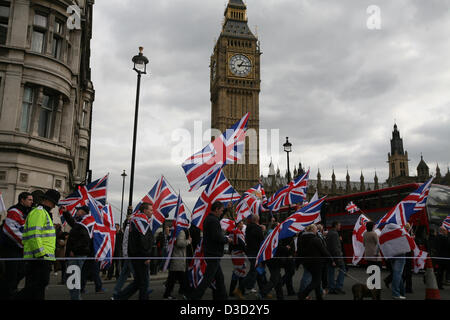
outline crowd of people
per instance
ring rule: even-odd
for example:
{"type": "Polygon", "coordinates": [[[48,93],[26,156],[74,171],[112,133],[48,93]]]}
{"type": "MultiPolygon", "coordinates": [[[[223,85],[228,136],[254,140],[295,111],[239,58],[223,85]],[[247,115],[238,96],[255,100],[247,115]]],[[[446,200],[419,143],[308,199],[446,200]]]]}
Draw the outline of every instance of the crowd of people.
{"type": "MultiPolygon", "coordinates": [[[[0,232],[0,255],[1,259],[0,278],[0,299],[45,299],[45,289],[49,282],[50,272],[61,272],[60,284],[66,283],[66,268],[77,265],[81,272],[81,286],[69,290],[70,299],[80,300],[88,280],[95,281],[95,293],[105,293],[101,275],[110,280],[114,277],[116,282],[112,294],[112,300],[128,300],[137,292],[140,300],[147,300],[151,291],[149,284],[150,275],[168,269],[168,274],[162,299],[175,299],[173,292],[178,282],[179,286],[178,294],[188,300],[201,300],[208,288],[212,288],[214,300],[224,300],[233,297],[243,300],[250,291],[259,299],[272,298],[273,290],[278,300],[284,299],[286,293],[301,300],[312,299],[322,300],[324,295],[345,294],[344,283],[347,270],[345,262],[340,223],[334,221],[327,231],[321,223],[309,225],[298,235],[279,241],[275,257],[256,265],[256,259],[262,243],[278,224],[274,217],[267,225],[261,224],[256,214],[237,224],[233,230],[224,231],[220,220],[226,215],[233,217],[231,209],[218,202],[212,204],[210,213],[205,218],[202,231],[194,226],[177,234],[168,265],[164,259],[151,259],[155,257],[164,257],[168,254],[169,242],[173,229],[166,223],[157,234],[153,233],[150,226],[153,209],[152,203],[143,203],[137,212],[124,221],[123,232],[117,224],[114,258],[108,269],[100,270],[100,262],[94,259],[92,232],[93,220],[87,205],[78,207],[74,216],[61,207],[64,219],[70,227],[70,232],[65,232],[61,226],[53,223],[51,211],[58,203],[61,194],[55,190],[48,190],[42,198],[36,201],[30,193],[24,192],[19,195],[17,204],[8,209],[7,218],[2,224],[0,232]],[[188,272],[196,248],[202,239],[206,264],[202,279],[198,286],[193,286],[188,272]],[[221,261],[227,245],[234,267],[229,287],[226,286],[221,261]],[[303,272],[298,290],[294,289],[293,276],[302,266],[303,272]],[[25,285],[22,290],[18,290],[18,283],[25,278],[25,285]],[[124,287],[130,276],[132,281],[124,287]]],[[[382,257],[377,233],[373,230],[375,224],[369,220],[364,237],[366,264],[382,266],[383,260],[391,274],[383,280],[387,287],[392,286],[392,298],[405,300],[405,293],[412,292],[411,259],[405,259],[410,252],[404,252],[401,256],[388,259],[382,257]]],[[[449,233],[442,226],[437,233],[431,232],[427,249],[434,260],[439,289],[443,289],[449,269],[450,247],[449,233]]]]}

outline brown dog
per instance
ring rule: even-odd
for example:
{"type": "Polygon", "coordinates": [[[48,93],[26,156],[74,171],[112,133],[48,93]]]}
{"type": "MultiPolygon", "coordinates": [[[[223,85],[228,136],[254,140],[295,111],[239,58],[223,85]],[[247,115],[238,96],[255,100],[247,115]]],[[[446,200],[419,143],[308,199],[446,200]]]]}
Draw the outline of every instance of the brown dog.
{"type": "Polygon", "coordinates": [[[354,300],[362,300],[365,298],[372,298],[372,300],[381,300],[381,290],[375,289],[369,290],[366,284],[356,284],[352,286],[352,291],[354,300]]]}

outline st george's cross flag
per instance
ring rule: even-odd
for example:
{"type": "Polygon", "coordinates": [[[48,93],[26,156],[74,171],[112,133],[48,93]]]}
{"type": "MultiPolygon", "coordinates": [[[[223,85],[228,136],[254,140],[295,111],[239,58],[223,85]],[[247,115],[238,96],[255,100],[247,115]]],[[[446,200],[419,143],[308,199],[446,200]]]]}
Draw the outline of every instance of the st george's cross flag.
{"type": "Polygon", "coordinates": [[[369,217],[368,219],[364,214],[361,214],[357,220],[352,234],[352,238],[353,252],[354,252],[352,262],[353,265],[357,265],[359,263],[363,256],[365,251],[364,241],[363,236],[366,231],[366,225],[368,221],[370,221],[369,217]]]}
{"type": "Polygon", "coordinates": [[[215,172],[226,165],[235,163],[242,158],[244,151],[246,131],[249,117],[249,113],[247,113],[230,128],[225,131],[222,135],[216,138],[203,149],[190,157],[182,164],[182,167],[185,172],[190,187],[190,191],[198,190],[202,186],[207,185],[213,178],[215,172]]]}
{"type": "Polygon", "coordinates": [[[277,212],[283,207],[285,207],[296,204],[301,203],[306,199],[308,185],[309,175],[309,169],[306,173],[298,177],[287,185],[279,190],[268,199],[267,204],[267,208],[272,211],[277,212]]]}
{"type": "Polygon", "coordinates": [[[257,267],[261,262],[272,259],[276,253],[279,241],[291,237],[304,230],[307,226],[320,221],[320,213],[321,207],[326,197],[324,197],[314,202],[313,202],[302,208],[290,216],[280,224],[266,237],[261,246],[257,255],[256,262],[257,267]]]}
{"type": "Polygon", "coordinates": [[[229,202],[234,202],[239,200],[240,196],[233,188],[223,173],[222,169],[219,169],[215,174],[213,178],[209,184],[202,193],[197,201],[195,206],[193,210],[192,219],[192,224],[202,230],[203,230],[203,223],[206,216],[210,213],[212,204],[217,201],[222,202],[226,208],[229,202]]]}
{"type": "Polygon", "coordinates": [[[352,214],[361,210],[351,201],[346,207],[347,208],[345,208],[348,213],[352,214]]]}
{"type": "Polygon", "coordinates": [[[236,224],[234,220],[224,218],[220,220],[220,224],[223,231],[227,232],[231,232],[232,231],[236,228],[236,224]]]}
{"type": "Polygon", "coordinates": [[[385,224],[393,223],[401,226],[405,226],[408,222],[411,216],[416,213],[422,211],[426,203],[428,197],[429,191],[433,177],[431,179],[421,185],[418,189],[411,193],[393,208],[384,216],[376,223],[376,228],[382,228],[385,224]]]}
{"type": "Polygon", "coordinates": [[[424,268],[428,253],[421,250],[416,244],[414,240],[408,233],[405,228],[396,224],[390,223],[385,225],[379,237],[379,241],[382,254],[386,258],[392,258],[400,255],[405,256],[407,253],[412,251],[414,255],[413,262],[414,271],[416,274],[419,270],[424,268]]]}
{"type": "Polygon", "coordinates": [[[149,203],[153,205],[153,214],[151,220],[151,225],[152,233],[155,234],[157,229],[162,225],[169,214],[176,206],[178,197],[176,195],[171,189],[169,185],[164,176],[163,175],[155,184],[151,189],[142,199],[135,208],[133,212],[137,213],[142,203],[149,203]]]}
{"type": "Polygon", "coordinates": [[[77,211],[76,208],[78,207],[88,205],[88,195],[97,202],[100,209],[107,204],[107,190],[109,173],[102,178],[96,180],[84,186],[80,186],[72,193],[65,198],[60,200],[58,204],[60,208],[59,212],[61,221],[65,226],[66,222],[63,215],[64,208],[70,212],[73,217],[77,211]]]}

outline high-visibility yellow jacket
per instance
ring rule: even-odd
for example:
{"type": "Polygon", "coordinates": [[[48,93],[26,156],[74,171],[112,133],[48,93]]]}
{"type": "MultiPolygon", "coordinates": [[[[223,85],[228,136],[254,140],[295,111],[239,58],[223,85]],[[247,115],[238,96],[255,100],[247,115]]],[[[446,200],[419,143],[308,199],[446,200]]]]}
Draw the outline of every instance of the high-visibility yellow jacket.
{"type": "Polygon", "coordinates": [[[45,208],[41,206],[36,207],[28,215],[25,222],[23,236],[22,240],[24,248],[24,258],[43,258],[46,260],[55,261],[55,257],[56,235],[54,226],[49,214],[45,208]]]}

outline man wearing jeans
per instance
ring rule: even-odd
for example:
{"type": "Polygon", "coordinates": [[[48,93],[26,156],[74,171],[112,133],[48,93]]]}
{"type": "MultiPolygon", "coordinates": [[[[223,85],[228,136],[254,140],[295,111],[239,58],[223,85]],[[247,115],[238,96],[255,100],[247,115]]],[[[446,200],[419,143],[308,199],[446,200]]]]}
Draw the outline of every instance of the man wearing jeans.
{"type": "Polygon", "coordinates": [[[336,265],[328,264],[328,282],[329,294],[346,294],[342,289],[344,284],[345,270],[345,265],[343,257],[343,252],[339,232],[341,228],[341,224],[335,220],[332,224],[332,228],[328,232],[326,238],[327,248],[333,258],[336,265]],[[335,277],[336,269],[338,270],[338,274],[337,279],[335,277]]]}

